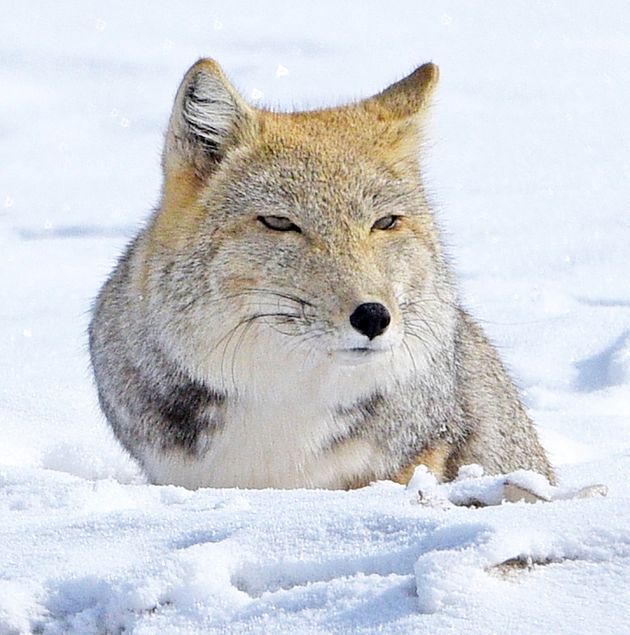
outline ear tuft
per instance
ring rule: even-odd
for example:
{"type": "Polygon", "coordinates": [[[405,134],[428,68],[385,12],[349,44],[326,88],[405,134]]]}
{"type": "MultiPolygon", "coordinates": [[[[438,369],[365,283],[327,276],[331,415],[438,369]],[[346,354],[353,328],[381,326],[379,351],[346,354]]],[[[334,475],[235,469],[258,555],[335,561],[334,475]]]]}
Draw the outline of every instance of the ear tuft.
{"type": "Polygon", "coordinates": [[[185,90],[182,108],[182,117],[187,127],[187,132],[205,147],[206,151],[210,154],[217,154],[232,130],[238,124],[239,112],[238,105],[222,81],[217,77],[206,72],[199,72],[192,77],[185,90]]]}
{"type": "Polygon", "coordinates": [[[218,64],[210,59],[202,59],[192,66],[185,76],[178,91],[171,116],[165,151],[165,163],[173,159],[192,164],[198,172],[206,172],[223,158],[227,149],[237,142],[252,115],[252,111],[228,81],[218,64]]]}

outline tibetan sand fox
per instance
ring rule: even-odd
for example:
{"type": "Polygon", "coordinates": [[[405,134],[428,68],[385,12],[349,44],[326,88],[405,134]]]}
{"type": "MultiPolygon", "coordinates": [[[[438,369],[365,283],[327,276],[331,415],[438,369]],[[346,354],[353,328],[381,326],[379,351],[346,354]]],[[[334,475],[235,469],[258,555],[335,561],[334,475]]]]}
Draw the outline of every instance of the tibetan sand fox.
{"type": "Polygon", "coordinates": [[[381,478],[407,483],[416,465],[424,464],[442,480],[452,479],[463,464],[478,463],[489,473],[503,473],[520,468],[535,470],[553,481],[553,472],[512,383],[483,331],[459,305],[455,284],[424,192],[419,162],[424,114],[438,78],[438,68],[429,62],[375,96],[345,106],[314,111],[282,113],[253,108],[244,101],[213,60],[198,61],[184,77],[175,99],[163,152],[164,181],[159,208],[125,252],[97,298],[89,331],[91,357],[102,408],[118,439],[154,483],[197,487],[355,488],[381,478]]]}

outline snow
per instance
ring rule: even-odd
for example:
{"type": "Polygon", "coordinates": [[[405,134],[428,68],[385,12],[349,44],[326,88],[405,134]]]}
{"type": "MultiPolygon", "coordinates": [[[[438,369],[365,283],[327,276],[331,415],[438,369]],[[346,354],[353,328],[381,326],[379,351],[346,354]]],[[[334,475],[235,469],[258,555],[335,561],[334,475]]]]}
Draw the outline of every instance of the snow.
{"type": "Polygon", "coordinates": [[[192,2],[160,6],[147,2],[15,3],[5,9],[0,27],[0,491],[0,634],[187,633],[551,633],[630,633],[630,287],[627,267],[630,245],[630,46],[627,2],[500,3],[398,2],[386,8],[378,1],[290,3],[192,2]],[[442,70],[424,157],[428,185],[459,277],[464,301],[490,334],[516,378],[561,480],[557,490],[528,473],[489,478],[471,466],[451,485],[439,485],[420,470],[409,488],[385,482],[353,492],[198,490],[150,486],[115,442],[98,409],[88,363],[85,334],[92,297],[159,195],[161,142],[174,92],[186,68],[203,54],[215,57],[248,99],[285,108],[329,105],[376,92],[424,61],[434,60],[442,70]],[[507,480],[552,502],[499,504],[507,480]],[[581,499],[581,488],[604,483],[609,495],[595,489],[581,499]]]}

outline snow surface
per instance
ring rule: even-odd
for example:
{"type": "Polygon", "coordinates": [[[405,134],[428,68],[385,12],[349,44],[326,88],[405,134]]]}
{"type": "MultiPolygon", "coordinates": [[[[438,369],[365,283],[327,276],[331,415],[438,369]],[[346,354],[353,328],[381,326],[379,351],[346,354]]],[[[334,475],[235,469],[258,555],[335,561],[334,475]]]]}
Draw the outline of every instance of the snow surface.
{"type": "MultiPolygon", "coordinates": [[[[336,2],[264,2],[125,2],[1,3],[0,37],[0,634],[187,633],[630,633],[630,116],[630,6],[625,2],[336,2]],[[468,508],[450,504],[472,495],[497,503],[496,482],[471,469],[434,499],[389,482],[352,492],[200,490],[150,486],[115,443],[98,410],[88,364],[85,333],[91,300],[123,247],[158,199],[162,136],[177,83],[191,62],[201,55],[215,56],[248,99],[287,108],[327,105],[374,93],[428,59],[440,64],[441,78],[424,159],[428,182],[460,280],[464,302],[481,321],[517,378],[567,493],[597,482],[608,485],[608,496],[468,508]]],[[[545,487],[521,473],[521,486],[545,487]]]]}

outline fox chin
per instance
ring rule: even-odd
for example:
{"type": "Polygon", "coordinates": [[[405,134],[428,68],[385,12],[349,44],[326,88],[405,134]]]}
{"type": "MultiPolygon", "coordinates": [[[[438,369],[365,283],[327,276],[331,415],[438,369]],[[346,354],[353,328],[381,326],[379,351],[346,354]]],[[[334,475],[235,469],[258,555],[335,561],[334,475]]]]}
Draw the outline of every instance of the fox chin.
{"type": "Polygon", "coordinates": [[[176,95],[163,149],[163,186],[159,208],[128,247],[96,299],[89,331],[91,359],[101,407],[117,438],[154,483],[199,487],[353,488],[384,478],[406,483],[416,465],[425,464],[442,480],[452,479],[463,464],[478,463],[489,473],[504,473],[521,468],[535,470],[554,482],[553,471],[512,382],[479,325],[460,307],[455,281],[424,188],[420,163],[427,110],[438,79],[438,68],[429,62],[376,95],[345,106],[314,111],[282,113],[255,108],[245,102],[214,60],[202,59],[187,72],[176,95]]]}

